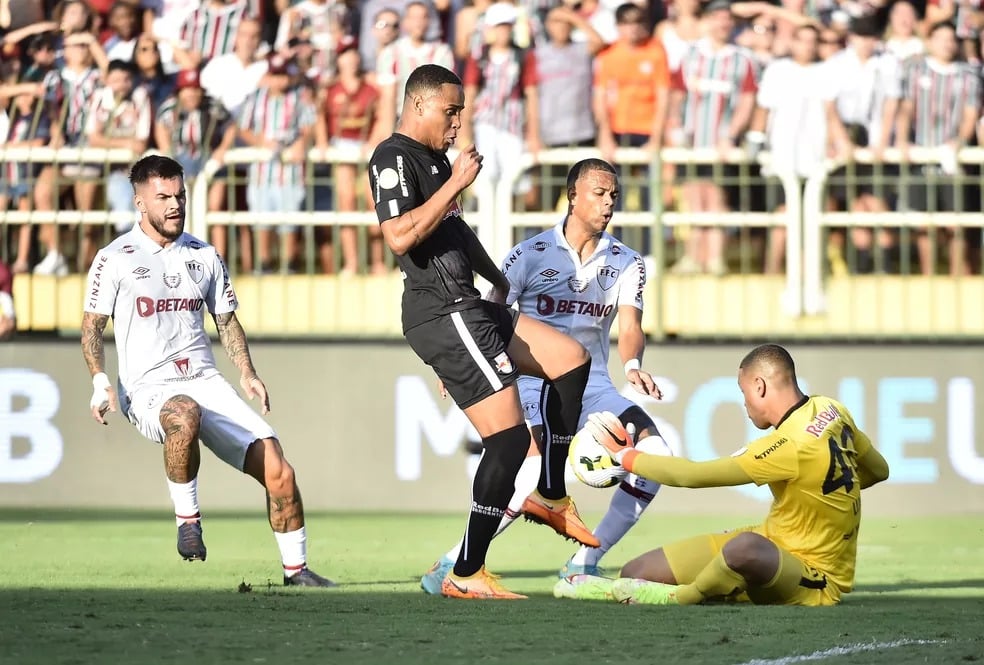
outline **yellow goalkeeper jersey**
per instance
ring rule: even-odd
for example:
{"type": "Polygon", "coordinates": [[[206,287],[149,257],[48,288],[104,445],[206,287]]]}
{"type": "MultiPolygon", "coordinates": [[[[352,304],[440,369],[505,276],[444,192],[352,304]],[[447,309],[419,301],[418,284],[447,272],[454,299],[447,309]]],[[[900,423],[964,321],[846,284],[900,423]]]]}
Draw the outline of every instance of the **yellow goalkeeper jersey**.
{"type": "Polygon", "coordinates": [[[773,495],[773,503],[762,528],[765,536],[823,573],[845,593],[852,589],[854,579],[858,530],[861,516],[861,487],[856,459],[871,448],[871,441],[855,424],[851,415],[842,404],[823,396],[806,397],[789,412],[772,433],[754,441],[734,456],[736,460],[757,485],[768,484],[773,495]]]}

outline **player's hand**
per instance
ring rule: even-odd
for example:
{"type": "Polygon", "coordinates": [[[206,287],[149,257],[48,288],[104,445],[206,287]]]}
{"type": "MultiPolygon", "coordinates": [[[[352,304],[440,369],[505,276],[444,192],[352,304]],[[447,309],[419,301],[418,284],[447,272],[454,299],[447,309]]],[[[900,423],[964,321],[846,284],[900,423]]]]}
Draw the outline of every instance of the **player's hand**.
{"type": "Polygon", "coordinates": [[[107,412],[116,412],[118,409],[118,397],[114,387],[105,373],[101,372],[92,377],[93,392],[90,402],[90,411],[93,418],[100,424],[107,425],[108,423],[104,417],[107,412]]]}
{"type": "Polygon", "coordinates": [[[266,415],[270,410],[270,398],[264,383],[256,374],[244,374],[241,378],[240,383],[247,397],[251,400],[255,397],[259,398],[261,407],[261,414],[266,415]]]}
{"type": "Polygon", "coordinates": [[[448,393],[442,379],[438,378],[437,383],[438,392],[442,399],[446,399],[448,397],[448,393]]]}
{"type": "Polygon", "coordinates": [[[650,373],[640,369],[631,369],[626,374],[626,378],[636,391],[642,394],[653,397],[658,400],[662,399],[662,393],[660,389],[653,379],[650,373]]]}
{"type": "Polygon", "coordinates": [[[485,299],[490,302],[505,305],[506,303],[507,292],[497,286],[493,286],[487,294],[485,299]]]}
{"type": "Polygon", "coordinates": [[[634,436],[628,431],[615,414],[605,411],[590,414],[585,426],[599,444],[603,446],[615,462],[621,464],[622,460],[628,452],[634,449],[634,436]]]}
{"type": "Polygon", "coordinates": [[[473,183],[481,169],[483,158],[477,151],[476,147],[472,144],[460,151],[452,167],[452,177],[458,180],[460,184],[460,189],[464,189],[473,183]]]}

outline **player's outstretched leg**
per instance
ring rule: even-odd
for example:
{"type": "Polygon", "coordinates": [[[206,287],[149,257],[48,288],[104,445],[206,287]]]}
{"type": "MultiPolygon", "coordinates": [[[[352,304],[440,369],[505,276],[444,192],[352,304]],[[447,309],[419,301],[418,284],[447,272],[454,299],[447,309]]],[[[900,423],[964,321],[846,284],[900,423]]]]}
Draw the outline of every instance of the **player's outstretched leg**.
{"type": "Polygon", "coordinates": [[[200,465],[199,433],[201,421],[201,409],[196,401],[185,395],[177,395],[170,398],[160,407],[159,420],[165,435],[163,446],[165,467],[169,491],[174,507],[177,530],[177,551],[182,558],[189,561],[205,561],[207,552],[204,543],[197,494],[197,477],[200,465]]]}
{"type": "Polygon", "coordinates": [[[280,550],[283,564],[285,586],[333,587],[337,585],[332,581],[317,574],[306,566],[306,535],[302,500],[295,479],[294,469],[285,458],[279,442],[274,438],[255,440],[248,449],[243,470],[262,484],[266,490],[268,517],[280,550]]]}
{"type": "MultiPolygon", "coordinates": [[[[600,542],[598,548],[581,547],[568,561],[559,572],[559,577],[563,578],[575,575],[586,575],[599,576],[604,574],[599,565],[604,555],[621,540],[636,523],[655,497],[660,488],[659,484],[630,473],[614,491],[608,510],[593,532],[600,542]]],[[[671,456],[672,452],[664,440],[656,432],[655,426],[651,425],[642,430],[636,448],[648,454],[671,456]]]]}
{"type": "MultiPolygon", "coordinates": [[[[510,500],[493,538],[497,537],[520,516],[522,505],[530,493],[534,491],[540,474],[540,457],[535,445],[532,441],[531,448],[521,466],[515,480],[513,496],[510,500]]],[[[439,559],[432,566],[422,577],[420,582],[422,590],[426,593],[433,595],[440,595],[444,579],[452,569],[460,553],[463,542],[460,540],[455,546],[439,559]]]]}

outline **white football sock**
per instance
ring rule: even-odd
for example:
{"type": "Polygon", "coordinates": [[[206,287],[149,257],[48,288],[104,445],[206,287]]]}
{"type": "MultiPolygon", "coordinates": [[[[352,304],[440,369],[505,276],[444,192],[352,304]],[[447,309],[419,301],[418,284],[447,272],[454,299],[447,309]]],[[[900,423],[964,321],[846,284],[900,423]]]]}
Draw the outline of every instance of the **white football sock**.
{"type": "MultiPolygon", "coordinates": [[[[498,527],[493,537],[497,537],[521,515],[522,506],[528,496],[536,489],[539,479],[541,459],[538,455],[525,458],[516,476],[514,493],[506,509],[498,527]]],[[[457,561],[463,541],[460,541],[444,555],[448,560],[457,561]]]]}
{"type": "MultiPolygon", "coordinates": [[[[581,547],[572,558],[572,563],[579,565],[597,566],[602,557],[634,526],[660,489],[660,484],[630,473],[618,486],[613,494],[608,511],[593,532],[600,542],[600,547],[596,548],[581,547]]],[[[650,436],[637,442],[636,448],[642,452],[655,455],[672,456],[672,453],[665,441],[660,436],[650,436]]]]}
{"type": "Polygon", "coordinates": [[[176,523],[179,526],[186,522],[195,521],[200,520],[201,516],[198,503],[197,490],[197,478],[196,478],[187,483],[174,483],[168,479],[167,482],[170,495],[174,508],[176,523]]]}
{"type": "Polygon", "coordinates": [[[273,532],[281,553],[285,577],[291,577],[304,568],[306,564],[306,535],[305,526],[297,530],[285,533],[273,532]]]}

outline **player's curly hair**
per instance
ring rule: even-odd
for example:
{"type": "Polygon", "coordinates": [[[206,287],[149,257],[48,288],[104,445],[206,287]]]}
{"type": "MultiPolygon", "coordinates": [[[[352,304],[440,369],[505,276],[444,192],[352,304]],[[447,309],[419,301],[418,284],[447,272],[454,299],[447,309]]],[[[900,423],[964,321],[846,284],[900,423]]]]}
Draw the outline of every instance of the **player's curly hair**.
{"type": "Polygon", "coordinates": [[[172,158],[160,155],[148,155],[135,162],[131,168],[129,175],[129,180],[134,189],[139,185],[147,182],[152,178],[158,177],[165,179],[170,179],[178,177],[183,177],[184,173],[182,166],[172,158]]]}
{"type": "Polygon", "coordinates": [[[442,85],[449,84],[459,86],[463,85],[460,78],[452,71],[442,66],[434,64],[424,64],[415,69],[408,78],[405,90],[405,100],[415,95],[429,93],[436,93],[442,85]]]}
{"type": "Polygon", "coordinates": [[[571,202],[576,192],[576,183],[582,176],[592,171],[600,171],[607,172],[617,177],[617,173],[614,167],[606,161],[598,158],[589,158],[576,162],[569,171],[566,184],[567,188],[568,202],[571,202]]]}

